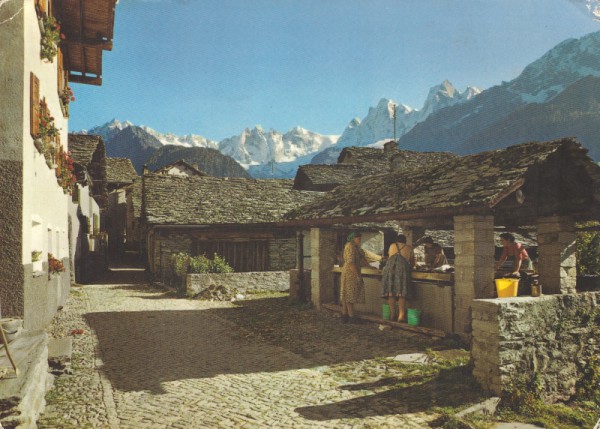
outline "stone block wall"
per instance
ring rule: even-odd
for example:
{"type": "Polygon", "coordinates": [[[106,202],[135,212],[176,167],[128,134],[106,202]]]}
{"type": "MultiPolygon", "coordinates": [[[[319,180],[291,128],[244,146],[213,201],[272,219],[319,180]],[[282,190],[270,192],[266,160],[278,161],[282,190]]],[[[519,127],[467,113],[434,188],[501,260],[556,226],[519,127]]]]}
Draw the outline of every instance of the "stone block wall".
{"type": "Polygon", "coordinates": [[[222,286],[229,290],[235,290],[238,292],[245,293],[249,291],[277,291],[282,292],[288,290],[290,286],[290,276],[288,271],[271,271],[267,272],[254,272],[232,273],[210,274],[188,274],[186,281],[186,292],[188,296],[194,296],[211,286],[222,286]]]}
{"type": "Polygon", "coordinates": [[[550,401],[569,399],[575,392],[577,384],[589,364],[591,357],[600,354],[600,291],[576,294],[562,295],[546,295],[538,298],[523,297],[474,301],[472,305],[472,361],[474,365],[473,374],[484,389],[500,395],[515,382],[526,383],[536,380],[543,388],[545,398],[550,401]]]}
{"type": "Polygon", "coordinates": [[[296,264],[296,240],[295,236],[290,238],[281,238],[269,241],[269,270],[278,271],[283,271],[295,268],[296,264]]]}
{"type": "Polygon", "coordinates": [[[548,293],[574,293],[576,289],[576,241],[575,224],[572,218],[557,216],[539,219],[537,225],[537,233],[539,260],[538,266],[540,277],[540,282],[545,288],[548,293]]]}
{"type": "Polygon", "coordinates": [[[154,253],[151,257],[153,258],[153,265],[156,271],[154,274],[157,279],[163,282],[170,283],[172,274],[171,267],[171,256],[179,252],[192,253],[192,238],[187,233],[169,233],[168,236],[155,235],[155,240],[154,253]]]}
{"type": "Polygon", "coordinates": [[[494,220],[492,216],[477,216],[467,215],[454,217],[455,251],[455,290],[454,304],[455,308],[454,331],[466,341],[471,331],[471,304],[473,299],[490,298],[494,296],[494,220]]]}

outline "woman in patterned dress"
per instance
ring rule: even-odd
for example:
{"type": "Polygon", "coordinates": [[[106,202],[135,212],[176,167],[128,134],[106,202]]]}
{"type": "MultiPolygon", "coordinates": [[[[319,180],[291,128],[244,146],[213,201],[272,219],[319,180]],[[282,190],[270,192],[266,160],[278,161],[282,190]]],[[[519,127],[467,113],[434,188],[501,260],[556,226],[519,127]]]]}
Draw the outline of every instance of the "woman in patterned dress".
{"type": "Polygon", "coordinates": [[[340,301],[342,308],[342,322],[347,322],[348,320],[355,321],[353,304],[357,303],[364,303],[365,299],[364,282],[361,273],[361,266],[365,263],[381,260],[381,257],[370,252],[365,252],[361,247],[361,243],[362,237],[360,232],[354,232],[348,235],[346,244],[344,248],[343,257],[344,262],[341,275],[340,301]]]}

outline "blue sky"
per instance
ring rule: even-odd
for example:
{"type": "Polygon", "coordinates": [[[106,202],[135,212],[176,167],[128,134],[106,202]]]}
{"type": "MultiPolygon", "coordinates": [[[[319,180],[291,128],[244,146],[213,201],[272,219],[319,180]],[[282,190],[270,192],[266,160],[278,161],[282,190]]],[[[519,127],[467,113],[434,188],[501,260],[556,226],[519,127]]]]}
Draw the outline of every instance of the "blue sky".
{"type": "Polygon", "coordinates": [[[448,78],[461,91],[468,85],[486,88],[516,77],[526,65],[563,40],[600,30],[600,26],[566,0],[183,0],[120,0],[116,10],[114,50],[104,53],[103,86],[73,85],[77,101],[71,105],[70,129],[77,130],[99,125],[115,117],[176,134],[199,134],[218,141],[258,124],[284,132],[297,125],[324,134],[340,134],[353,117],[361,117],[384,96],[416,108],[421,107],[430,87],[448,78]]]}

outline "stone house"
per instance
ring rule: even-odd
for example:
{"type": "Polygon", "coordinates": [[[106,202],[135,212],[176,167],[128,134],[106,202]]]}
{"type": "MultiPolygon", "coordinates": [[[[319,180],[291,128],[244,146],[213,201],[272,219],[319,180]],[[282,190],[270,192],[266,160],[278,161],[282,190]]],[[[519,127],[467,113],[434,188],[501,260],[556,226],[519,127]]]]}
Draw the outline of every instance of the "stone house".
{"type": "Polygon", "coordinates": [[[86,209],[82,206],[79,215],[82,223],[79,229],[79,235],[81,240],[76,247],[82,250],[76,259],[76,265],[81,272],[75,277],[84,283],[88,281],[96,274],[106,268],[106,254],[108,198],[107,161],[104,142],[101,136],[97,135],[69,134],[69,146],[77,171],[84,171],[78,174],[78,181],[86,180],[87,185],[91,194],[89,217],[85,217],[86,209]],[[99,212],[93,210],[94,203],[98,204],[99,212]]]}
{"type": "Polygon", "coordinates": [[[133,183],[133,182],[138,176],[132,163],[129,158],[118,158],[106,157],[106,171],[107,191],[110,193],[116,190],[125,188],[133,183]]]}
{"type": "MultiPolygon", "coordinates": [[[[408,238],[414,242],[424,234],[426,229],[454,231],[454,245],[456,256],[456,279],[468,279],[454,282],[456,304],[454,332],[463,334],[470,323],[468,319],[470,303],[469,298],[493,297],[494,245],[494,228],[513,230],[520,228],[533,228],[547,217],[564,215],[579,220],[599,216],[597,199],[599,188],[595,188],[600,172],[600,168],[588,158],[584,149],[574,140],[564,139],[545,143],[531,143],[513,146],[507,149],[456,158],[427,170],[414,169],[403,172],[393,172],[362,178],[337,188],[311,204],[300,208],[288,214],[292,225],[311,226],[368,222],[398,221],[408,238]],[[474,240],[479,244],[480,237],[474,232],[460,237],[467,224],[461,221],[462,216],[483,218],[473,228],[485,228],[486,245],[474,246],[467,242],[474,240]],[[561,161],[572,172],[577,172],[573,178],[562,177],[566,168],[557,168],[561,161]],[[474,278],[472,264],[477,261],[474,278]]],[[[573,290],[575,280],[574,259],[558,259],[555,253],[562,250],[558,242],[550,246],[538,239],[540,281],[546,285],[547,290],[556,293],[573,290]],[[557,267],[562,264],[565,275],[561,276],[557,267]]]]}
{"type": "Polygon", "coordinates": [[[125,248],[127,217],[127,187],[132,185],[135,179],[138,178],[137,174],[130,159],[126,158],[112,158],[108,157],[106,160],[106,167],[108,194],[108,207],[106,213],[106,228],[108,235],[108,249],[110,254],[121,253],[125,248]]]}
{"type": "Polygon", "coordinates": [[[92,193],[93,181],[85,166],[74,162],[74,173],[77,180],[72,197],[73,204],[69,205],[69,218],[78,222],[72,222],[70,241],[70,249],[72,268],[72,278],[78,283],[85,283],[103,268],[102,259],[104,249],[102,237],[99,233],[101,213],[100,208],[92,193]]]}
{"type": "MultiPolygon", "coordinates": [[[[72,100],[68,83],[100,84],[102,72],[102,52],[112,46],[115,0],[87,0],[83,11],[83,2],[36,0],[8,0],[0,2],[0,136],[0,224],[2,240],[2,257],[0,261],[0,317],[22,319],[25,332],[13,342],[24,341],[14,359],[21,364],[19,378],[12,380],[13,389],[1,389],[0,402],[6,405],[0,417],[0,423],[6,427],[32,427],[42,406],[47,373],[47,337],[43,330],[68,297],[74,244],[70,240],[78,229],[77,204],[70,195],[74,187],[70,169],[72,159],[68,152],[69,104],[72,100]],[[59,47],[52,39],[60,37],[59,47]],[[55,273],[49,272],[51,265],[57,269],[55,273]],[[66,270],[60,273],[60,261],[66,270]]],[[[0,380],[5,387],[8,380],[0,380]]]]}
{"type": "Polygon", "coordinates": [[[187,252],[195,255],[204,254],[211,256],[216,253],[223,257],[238,272],[265,271],[285,271],[296,266],[296,231],[278,225],[284,213],[303,204],[314,200],[318,193],[292,190],[292,181],[259,179],[202,177],[183,177],[150,174],[143,177],[142,192],[142,228],[149,272],[156,278],[164,280],[170,275],[171,255],[180,252],[187,252]]]}
{"type": "Polygon", "coordinates": [[[155,174],[180,176],[187,177],[197,176],[198,177],[207,176],[207,173],[200,170],[197,166],[187,162],[184,160],[177,160],[154,171],[155,174]]]}
{"type": "Polygon", "coordinates": [[[36,329],[46,325],[68,294],[70,272],[69,229],[77,228],[76,219],[69,220],[69,206],[73,203],[70,196],[59,184],[67,155],[68,139],[69,93],[68,82],[95,83],[88,80],[89,72],[97,72],[94,78],[101,78],[102,49],[112,41],[115,1],[95,0],[98,5],[96,12],[79,13],[80,3],[64,2],[57,3],[44,0],[10,0],[2,3],[0,10],[0,87],[2,95],[0,99],[0,180],[3,198],[0,213],[0,223],[3,229],[3,256],[0,261],[0,308],[3,317],[22,317],[27,328],[36,329]],[[60,30],[64,38],[57,50],[53,44],[45,44],[42,50],[42,42],[54,29],[54,18],[62,24],[60,30]],[[47,278],[48,253],[63,261],[67,271],[47,278]],[[91,46],[84,44],[82,40],[94,41],[101,38],[102,43],[91,46]],[[89,36],[85,39],[81,37],[81,29],[89,36]]]}
{"type": "MultiPolygon", "coordinates": [[[[126,221],[125,230],[125,244],[128,249],[133,250],[140,250],[141,246],[141,231],[140,227],[141,223],[142,183],[142,179],[138,178],[130,185],[125,188],[125,196],[126,212],[125,217],[126,221]]],[[[178,160],[154,171],[154,174],[167,175],[172,175],[182,177],[202,177],[208,175],[199,169],[195,165],[182,160],[178,160]]]]}
{"type": "Polygon", "coordinates": [[[339,185],[348,183],[355,179],[378,174],[388,171],[398,171],[416,168],[428,168],[457,156],[453,154],[444,152],[422,152],[399,150],[395,142],[391,141],[386,143],[382,149],[371,147],[348,147],[343,149],[338,158],[337,164],[309,164],[300,166],[294,180],[294,189],[327,192],[339,185]]]}
{"type": "Polygon", "coordinates": [[[140,251],[142,247],[141,220],[142,196],[142,178],[139,177],[134,180],[133,184],[125,188],[126,196],[126,224],[125,245],[128,250],[140,251]]]}
{"type": "MultiPolygon", "coordinates": [[[[587,341],[595,335],[589,314],[597,314],[600,298],[600,292],[578,293],[576,289],[576,223],[600,219],[600,167],[589,158],[587,151],[574,139],[567,138],[544,143],[534,142],[452,159],[427,170],[415,169],[402,172],[397,171],[359,179],[338,187],[313,203],[301,207],[287,214],[288,226],[300,229],[311,228],[311,297],[317,308],[334,301],[334,231],[330,225],[363,222],[399,221],[411,244],[424,234],[425,228],[453,231],[455,253],[454,272],[436,292],[418,273],[413,273],[417,300],[420,293],[429,294],[429,299],[410,304],[421,309],[425,320],[433,320],[445,308],[449,316],[446,330],[471,343],[475,376],[483,387],[500,395],[516,377],[540,377],[550,399],[567,398],[574,393],[577,380],[591,363],[591,357],[600,353],[597,341],[587,341]],[[532,230],[537,234],[538,272],[544,295],[543,299],[526,296],[497,299],[494,285],[495,263],[494,232],[499,229],[507,231],[532,230]],[[444,307],[431,305],[440,299],[444,307]]],[[[377,296],[381,283],[381,273],[362,271],[371,280],[365,284],[367,296],[373,291],[377,296]]],[[[357,311],[380,312],[381,301],[377,301],[378,309],[357,307],[357,311]]]]}
{"type": "Polygon", "coordinates": [[[97,135],[73,134],[68,134],[69,149],[75,162],[84,167],[87,171],[92,181],[91,185],[92,195],[102,210],[106,210],[108,206],[107,158],[106,157],[105,144],[101,136],[97,135]]]}

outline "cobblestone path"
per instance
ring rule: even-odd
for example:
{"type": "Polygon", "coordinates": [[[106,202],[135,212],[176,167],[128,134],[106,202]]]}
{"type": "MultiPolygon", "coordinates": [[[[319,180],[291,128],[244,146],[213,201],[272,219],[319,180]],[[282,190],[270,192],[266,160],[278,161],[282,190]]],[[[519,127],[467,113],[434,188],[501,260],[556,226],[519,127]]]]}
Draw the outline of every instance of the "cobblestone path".
{"type": "Polygon", "coordinates": [[[48,394],[46,410],[38,423],[40,428],[256,428],[264,427],[297,428],[415,428],[428,427],[437,416],[435,406],[454,406],[466,401],[464,388],[438,378],[425,378],[413,388],[405,384],[421,377],[419,368],[391,364],[390,356],[444,346],[429,338],[399,331],[380,331],[376,325],[343,325],[334,314],[289,305],[285,298],[258,297],[233,303],[196,301],[180,298],[145,284],[143,270],[113,269],[100,284],[74,287],[66,306],[53,323],[50,334],[55,337],[71,335],[73,329],[84,329],[85,333],[73,337],[73,374],[57,377],[53,391],[48,394]]]}

